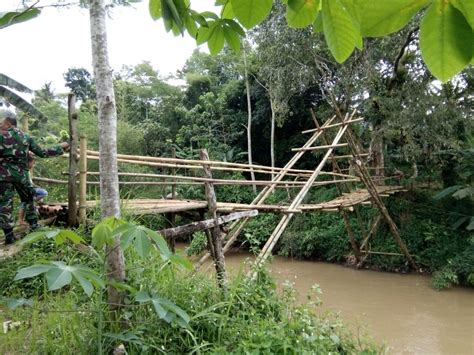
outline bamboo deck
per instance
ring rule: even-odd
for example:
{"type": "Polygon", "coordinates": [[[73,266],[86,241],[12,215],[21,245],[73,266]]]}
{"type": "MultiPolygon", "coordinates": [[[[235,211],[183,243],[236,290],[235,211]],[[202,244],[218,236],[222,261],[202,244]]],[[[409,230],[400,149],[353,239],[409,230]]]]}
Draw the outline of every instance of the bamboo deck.
{"type": "MultiPolygon", "coordinates": [[[[290,210],[288,205],[282,205],[266,204],[256,205],[239,203],[217,202],[217,211],[221,213],[227,213],[239,211],[254,210],[265,213],[285,213],[320,211],[337,211],[341,208],[349,209],[353,206],[370,200],[371,196],[369,192],[365,189],[359,189],[330,201],[316,204],[301,204],[297,210],[290,210]]],[[[207,201],[193,200],[163,199],[136,199],[134,200],[122,200],[122,208],[129,214],[140,215],[149,214],[172,213],[204,209],[207,209],[208,205],[207,201]]],[[[390,195],[403,190],[404,188],[400,186],[378,186],[377,191],[383,195],[390,195]]],[[[87,201],[86,206],[87,209],[93,209],[99,207],[100,201],[87,201]]],[[[67,207],[66,203],[50,203],[49,206],[58,206],[67,207]]]]}

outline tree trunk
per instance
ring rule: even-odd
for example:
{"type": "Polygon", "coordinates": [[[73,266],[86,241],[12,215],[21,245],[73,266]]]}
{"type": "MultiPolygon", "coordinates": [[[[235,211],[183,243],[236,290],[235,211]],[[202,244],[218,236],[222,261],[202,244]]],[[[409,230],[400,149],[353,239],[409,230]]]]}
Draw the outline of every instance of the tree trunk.
{"type": "MultiPolygon", "coordinates": [[[[248,157],[248,161],[250,166],[252,165],[252,139],[251,135],[252,121],[252,109],[251,105],[250,86],[248,76],[247,64],[245,46],[243,46],[243,50],[244,70],[246,90],[247,102],[248,113],[247,132],[248,157]]],[[[251,180],[255,182],[255,175],[252,167],[250,172],[251,176],[251,180]]],[[[253,191],[256,195],[257,191],[256,185],[253,185],[253,191]]]]}
{"type": "MultiPolygon", "coordinates": [[[[275,166],[275,156],[274,152],[275,136],[275,124],[276,116],[274,104],[273,99],[270,98],[271,116],[271,128],[270,147],[271,167],[274,168],[275,166]]],[[[272,180],[274,177],[273,171],[272,170],[272,180]]]]}
{"type": "Polygon", "coordinates": [[[374,168],[374,173],[373,178],[376,185],[385,185],[384,176],[385,178],[384,169],[384,136],[383,129],[381,124],[375,125],[372,133],[372,137],[369,150],[370,152],[369,159],[370,163],[370,167],[374,168]]]}
{"type": "MultiPolygon", "coordinates": [[[[93,67],[96,85],[99,122],[99,138],[100,192],[102,217],[120,216],[120,207],[118,179],[116,134],[117,128],[117,118],[112,75],[112,71],[109,64],[107,43],[106,22],[105,0],[89,0],[93,67]]],[[[125,281],[125,269],[123,253],[118,238],[114,245],[107,247],[107,273],[109,280],[121,282],[125,281]]],[[[109,285],[108,294],[108,301],[111,305],[111,309],[117,308],[117,305],[121,304],[121,294],[114,288],[109,285]]]]}

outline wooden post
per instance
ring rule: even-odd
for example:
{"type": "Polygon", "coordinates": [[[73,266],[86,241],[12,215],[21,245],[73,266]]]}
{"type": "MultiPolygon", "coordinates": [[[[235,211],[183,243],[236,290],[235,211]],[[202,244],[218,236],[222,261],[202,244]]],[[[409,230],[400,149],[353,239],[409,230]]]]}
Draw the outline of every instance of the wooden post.
{"type": "Polygon", "coordinates": [[[68,112],[70,144],[69,167],[68,190],[68,226],[71,227],[77,225],[77,181],[78,143],[77,120],[78,117],[75,106],[76,101],[74,94],[68,94],[68,112]]]}
{"type": "MultiPolygon", "coordinates": [[[[221,232],[218,221],[217,210],[217,204],[215,192],[213,184],[210,182],[206,182],[205,187],[209,213],[210,217],[214,219],[215,223],[215,227],[211,228],[210,232],[211,236],[211,249],[214,253],[214,260],[217,276],[218,285],[225,290],[227,282],[227,277],[225,267],[225,262],[222,244],[221,232]]],[[[212,179],[212,173],[209,165],[203,164],[204,174],[206,178],[212,179]]],[[[200,160],[210,160],[206,149],[202,149],[200,152],[200,160]]]]}
{"type": "Polygon", "coordinates": [[[344,209],[340,208],[340,213],[342,216],[344,220],[345,227],[348,234],[353,251],[357,261],[358,263],[361,259],[361,257],[358,244],[351,226],[350,225],[349,217],[348,216],[344,209]]]}
{"type": "Polygon", "coordinates": [[[79,224],[86,224],[86,215],[87,209],[86,211],[87,193],[87,135],[81,135],[80,140],[80,153],[79,176],[79,224]]]}

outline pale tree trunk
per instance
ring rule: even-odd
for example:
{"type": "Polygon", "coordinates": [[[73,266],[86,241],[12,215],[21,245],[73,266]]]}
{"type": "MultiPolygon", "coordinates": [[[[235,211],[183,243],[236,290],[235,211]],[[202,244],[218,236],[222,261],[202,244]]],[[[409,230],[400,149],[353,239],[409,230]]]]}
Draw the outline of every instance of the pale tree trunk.
{"type": "Polygon", "coordinates": [[[375,125],[372,134],[372,138],[370,143],[369,154],[370,167],[374,169],[373,174],[374,179],[376,185],[385,185],[384,176],[384,137],[383,130],[381,125],[375,125]]]}
{"type": "MultiPolygon", "coordinates": [[[[109,64],[107,44],[106,21],[105,0],[89,0],[91,35],[93,66],[96,85],[99,123],[100,190],[101,208],[102,217],[120,216],[120,206],[118,180],[116,131],[117,131],[117,118],[113,85],[112,71],[109,64]]],[[[114,245],[107,247],[107,273],[109,280],[121,282],[125,281],[125,269],[123,252],[117,239],[114,245]]],[[[122,302],[119,291],[109,285],[108,294],[108,301],[113,309],[122,302]]]]}
{"type": "MultiPolygon", "coordinates": [[[[246,91],[248,112],[247,133],[248,157],[249,166],[250,164],[251,166],[253,161],[252,156],[252,139],[251,135],[252,125],[252,109],[251,105],[250,86],[248,76],[247,64],[245,47],[243,47],[244,72],[245,78],[246,91]]],[[[252,181],[255,181],[255,175],[252,167],[250,171],[252,181]]],[[[256,185],[253,185],[253,191],[256,195],[257,191],[256,185]]]]}
{"type": "MultiPolygon", "coordinates": [[[[270,147],[271,167],[274,168],[275,166],[275,156],[274,152],[275,136],[275,127],[276,115],[274,102],[272,98],[270,98],[271,116],[271,128],[270,147]]],[[[274,178],[273,169],[272,171],[272,179],[274,178]]]]}

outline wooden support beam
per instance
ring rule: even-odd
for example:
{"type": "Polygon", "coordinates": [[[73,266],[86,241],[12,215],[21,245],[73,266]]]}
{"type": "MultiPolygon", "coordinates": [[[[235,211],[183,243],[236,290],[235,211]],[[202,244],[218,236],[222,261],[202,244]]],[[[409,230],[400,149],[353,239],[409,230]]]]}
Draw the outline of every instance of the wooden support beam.
{"type": "MultiPolygon", "coordinates": [[[[226,291],[227,283],[227,278],[224,255],[222,248],[222,243],[221,230],[219,226],[217,211],[217,201],[215,191],[212,182],[206,182],[205,187],[208,206],[208,212],[211,218],[215,221],[215,226],[209,230],[211,236],[210,241],[210,250],[213,251],[214,263],[217,275],[217,280],[219,287],[226,291]]],[[[212,173],[209,165],[203,164],[203,168],[205,177],[212,180],[212,173]]],[[[203,161],[209,161],[208,153],[206,149],[201,149],[200,154],[200,159],[203,161]]]]}
{"type": "Polygon", "coordinates": [[[77,187],[76,180],[78,157],[77,153],[79,144],[79,138],[77,128],[77,124],[78,118],[75,105],[76,105],[75,95],[71,93],[68,96],[68,113],[70,145],[69,166],[68,193],[68,226],[72,227],[77,225],[78,216],[77,201],[77,187]]]}
{"type": "MultiPolygon", "coordinates": [[[[350,159],[355,157],[352,155],[342,155],[340,156],[336,156],[329,158],[329,160],[350,159]]],[[[359,154],[359,157],[364,157],[370,155],[367,153],[363,153],[359,154]]]]}
{"type": "Polygon", "coordinates": [[[81,155],[80,153],[79,170],[79,224],[86,224],[87,220],[87,212],[86,208],[87,200],[87,158],[85,153],[87,150],[87,136],[83,134],[80,138],[80,149],[81,155]]]}
{"type": "Polygon", "coordinates": [[[294,148],[292,148],[292,151],[297,151],[295,152],[302,151],[308,151],[321,150],[331,148],[335,148],[344,147],[348,146],[348,143],[339,143],[341,144],[330,145],[326,145],[310,147],[294,148]]]}
{"type": "MultiPolygon", "coordinates": [[[[179,236],[191,234],[198,231],[203,230],[210,229],[216,226],[216,220],[212,219],[207,219],[207,220],[190,223],[185,225],[166,229],[158,231],[164,238],[174,238],[179,236]]],[[[222,216],[217,219],[217,225],[221,225],[232,221],[247,217],[253,217],[258,215],[258,210],[250,210],[248,211],[244,211],[232,213],[228,215],[222,216]]]]}
{"type": "Polygon", "coordinates": [[[342,209],[340,209],[340,214],[342,215],[344,222],[346,230],[348,234],[354,255],[358,263],[361,259],[361,255],[360,253],[358,244],[353,230],[350,224],[350,221],[348,216],[346,212],[342,209]]]}

